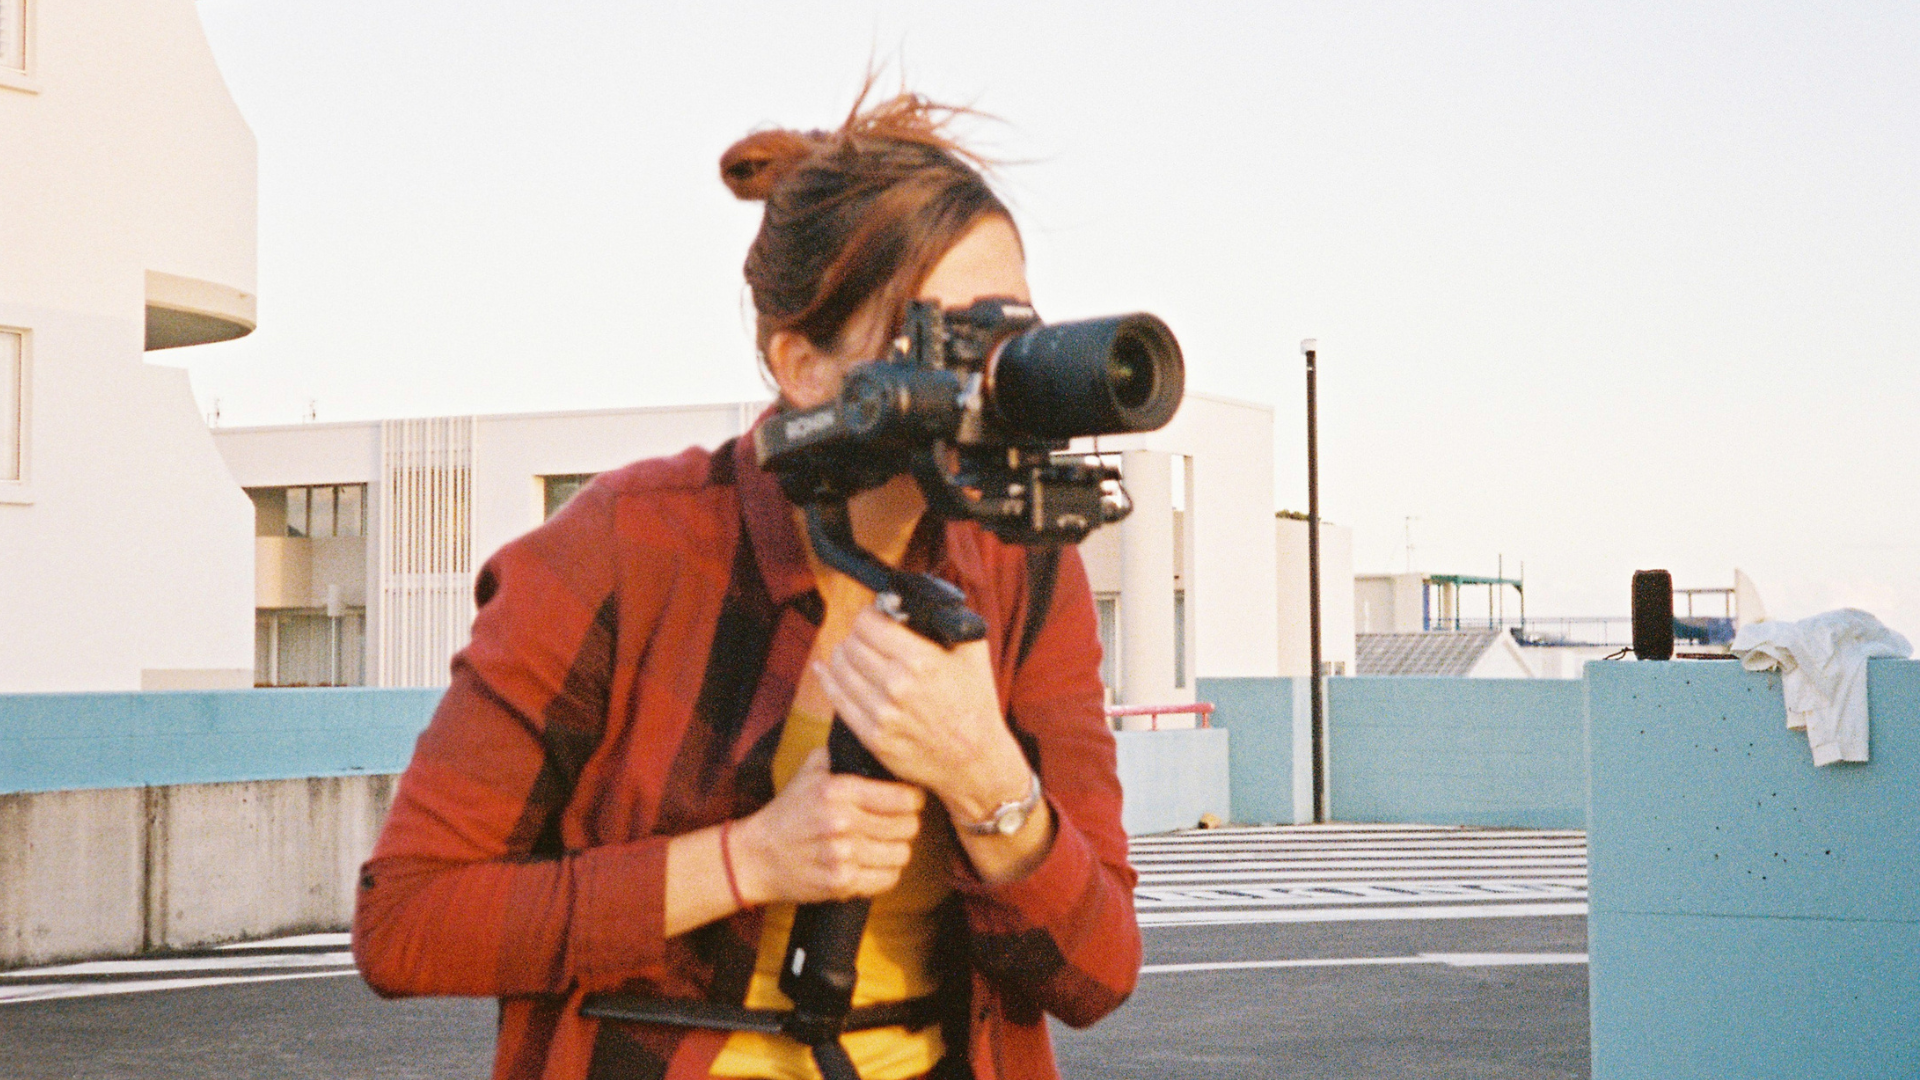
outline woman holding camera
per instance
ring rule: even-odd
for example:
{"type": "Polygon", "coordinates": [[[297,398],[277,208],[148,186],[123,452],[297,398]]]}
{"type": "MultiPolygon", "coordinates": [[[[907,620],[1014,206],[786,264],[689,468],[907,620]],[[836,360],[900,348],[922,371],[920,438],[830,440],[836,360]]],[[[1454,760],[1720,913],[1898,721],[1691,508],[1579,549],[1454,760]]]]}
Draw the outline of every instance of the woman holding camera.
{"type": "MultiPolygon", "coordinates": [[[[863,1079],[1056,1076],[1043,1014],[1085,1026],[1117,1007],[1131,991],[1140,960],[1112,739],[1103,716],[1093,602],[1076,551],[1064,549],[1055,574],[976,526],[927,516],[918,486],[904,474],[850,500],[855,539],[886,562],[953,581],[988,624],[988,638],[946,651],[873,610],[872,593],[812,557],[797,513],[743,439],[603,474],[547,524],[500,550],[479,575],[474,635],[400,785],[388,823],[361,878],[353,944],[364,978],[382,994],[488,994],[502,999],[496,1077],[818,1077],[807,1048],[785,1036],[592,1019],[581,1002],[604,991],[784,1009],[778,979],[796,904],[871,896],[845,1050],[863,1079]],[[897,781],[830,774],[824,743],[836,712],[897,781]],[[908,1019],[864,1028],[860,1015],[908,1019]]],[[[850,117],[838,132],[757,132],[727,150],[720,171],[735,195],[767,204],[744,268],[757,313],[759,347],[786,409],[831,401],[849,367],[883,355],[913,298],[955,307],[989,295],[1027,299],[1022,248],[1010,215],[938,123],[946,111],[906,95],[850,117]]]]}

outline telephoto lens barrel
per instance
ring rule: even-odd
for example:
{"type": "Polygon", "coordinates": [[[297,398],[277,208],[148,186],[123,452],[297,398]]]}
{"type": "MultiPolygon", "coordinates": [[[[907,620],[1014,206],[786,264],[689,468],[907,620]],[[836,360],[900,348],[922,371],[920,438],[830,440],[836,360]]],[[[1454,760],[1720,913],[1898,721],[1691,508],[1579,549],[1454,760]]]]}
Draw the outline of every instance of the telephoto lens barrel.
{"type": "Polygon", "coordinates": [[[1156,430],[1168,422],[1178,408],[1184,392],[1184,366],[1179,344],[1170,330],[1158,317],[1143,313],[1038,326],[1009,338],[996,350],[988,371],[988,396],[994,417],[1013,433],[1050,439],[1156,430]]]}

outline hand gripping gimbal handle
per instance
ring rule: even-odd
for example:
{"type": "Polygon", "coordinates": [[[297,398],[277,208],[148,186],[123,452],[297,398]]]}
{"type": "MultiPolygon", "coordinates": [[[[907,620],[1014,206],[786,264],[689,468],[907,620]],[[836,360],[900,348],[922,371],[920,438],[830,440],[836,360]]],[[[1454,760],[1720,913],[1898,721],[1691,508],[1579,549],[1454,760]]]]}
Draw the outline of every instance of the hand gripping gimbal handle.
{"type": "MultiPolygon", "coordinates": [[[[805,904],[797,907],[778,986],[795,1005],[785,1033],[812,1048],[826,1080],[852,1080],[850,1062],[846,1077],[834,1076],[846,1058],[837,1041],[852,1002],[858,950],[870,910],[871,900],[863,899],[805,904]]],[[[874,589],[881,610],[923,636],[948,648],[986,637],[985,620],[966,607],[963,593],[949,582],[927,575],[898,571],[877,560],[854,541],[843,504],[810,504],[806,509],[809,537],[820,560],[874,589]]],[[[879,779],[893,778],[837,715],[830,728],[828,743],[832,771],[879,779]]]]}

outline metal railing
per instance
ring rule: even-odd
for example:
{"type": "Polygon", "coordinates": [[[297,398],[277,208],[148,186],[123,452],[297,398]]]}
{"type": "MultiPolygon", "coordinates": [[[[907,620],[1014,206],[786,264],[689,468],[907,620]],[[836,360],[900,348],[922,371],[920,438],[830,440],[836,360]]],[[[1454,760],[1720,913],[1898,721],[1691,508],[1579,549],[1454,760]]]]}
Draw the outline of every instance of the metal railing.
{"type": "Polygon", "coordinates": [[[1198,728],[1211,728],[1210,717],[1216,706],[1207,702],[1194,702],[1157,705],[1105,706],[1105,714],[1110,723],[1122,717],[1143,715],[1151,717],[1150,730],[1159,730],[1158,724],[1160,715],[1179,714],[1197,714],[1199,718],[1198,728]]]}
{"type": "Polygon", "coordinates": [[[1512,629],[1517,641],[1524,645],[1628,645],[1632,639],[1632,616],[1582,616],[1507,618],[1462,615],[1431,626],[1429,630],[1512,629]]]}

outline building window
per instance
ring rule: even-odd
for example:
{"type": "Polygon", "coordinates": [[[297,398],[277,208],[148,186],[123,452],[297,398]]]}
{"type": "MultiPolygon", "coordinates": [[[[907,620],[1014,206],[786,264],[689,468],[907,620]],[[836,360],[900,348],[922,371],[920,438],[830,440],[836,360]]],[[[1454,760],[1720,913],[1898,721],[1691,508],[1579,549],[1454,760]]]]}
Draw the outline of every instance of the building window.
{"type": "Polygon", "coordinates": [[[543,492],[544,512],[543,520],[552,518],[568,501],[596,477],[598,473],[582,473],[544,476],[540,477],[543,492]]]}
{"type": "Polygon", "coordinates": [[[247,489],[256,507],[256,535],[311,538],[360,537],[365,535],[366,484],[346,484],[247,489]]]}
{"type": "Polygon", "coordinates": [[[25,333],[17,330],[0,330],[0,482],[18,483],[25,480],[26,414],[26,364],[25,333]]]}

